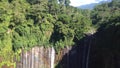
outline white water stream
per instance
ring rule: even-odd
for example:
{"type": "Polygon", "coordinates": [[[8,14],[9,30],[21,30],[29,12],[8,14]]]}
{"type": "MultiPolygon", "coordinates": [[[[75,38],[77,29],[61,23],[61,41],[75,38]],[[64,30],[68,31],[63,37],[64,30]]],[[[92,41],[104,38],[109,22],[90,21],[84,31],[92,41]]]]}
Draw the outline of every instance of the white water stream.
{"type": "Polygon", "coordinates": [[[54,68],[54,64],[55,58],[55,51],[53,47],[52,46],[51,55],[51,66],[50,64],[51,67],[49,68],[54,68]]]}

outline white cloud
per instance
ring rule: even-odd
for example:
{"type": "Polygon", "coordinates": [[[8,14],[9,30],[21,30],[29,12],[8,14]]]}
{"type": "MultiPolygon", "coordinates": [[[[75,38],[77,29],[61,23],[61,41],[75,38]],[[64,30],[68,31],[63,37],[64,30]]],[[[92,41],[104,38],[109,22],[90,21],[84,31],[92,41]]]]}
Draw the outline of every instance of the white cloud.
{"type": "Polygon", "coordinates": [[[87,4],[94,3],[98,3],[100,1],[104,1],[102,0],[70,0],[71,2],[70,6],[71,5],[74,6],[78,6],[87,4]]]}

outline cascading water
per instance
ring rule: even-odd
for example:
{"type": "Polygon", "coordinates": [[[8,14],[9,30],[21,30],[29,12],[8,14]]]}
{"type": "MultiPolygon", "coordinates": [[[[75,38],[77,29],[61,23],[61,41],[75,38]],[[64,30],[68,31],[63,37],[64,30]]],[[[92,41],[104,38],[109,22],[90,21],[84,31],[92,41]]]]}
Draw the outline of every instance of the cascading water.
{"type": "Polygon", "coordinates": [[[84,44],[83,48],[82,52],[83,50],[82,54],[83,52],[82,57],[82,68],[89,68],[89,59],[90,51],[91,47],[92,35],[89,36],[84,39],[83,46],[84,44]]]}
{"type": "Polygon", "coordinates": [[[86,68],[86,49],[87,47],[86,40],[84,40],[83,53],[82,58],[83,56],[82,64],[82,68],[86,68]]]}
{"type": "Polygon", "coordinates": [[[55,58],[55,51],[53,47],[51,49],[51,66],[50,64],[51,67],[49,68],[54,68],[54,64],[55,58]]]}
{"type": "Polygon", "coordinates": [[[24,50],[22,50],[21,57],[20,61],[19,61],[16,60],[16,64],[17,62],[16,67],[17,68],[54,68],[55,55],[55,51],[53,47],[51,48],[38,47],[34,47],[28,51],[24,52],[24,50]]]}
{"type": "Polygon", "coordinates": [[[88,66],[89,64],[89,57],[90,53],[91,45],[92,34],[90,38],[87,39],[89,39],[88,50],[86,63],[86,68],[90,67],[88,66]]]}

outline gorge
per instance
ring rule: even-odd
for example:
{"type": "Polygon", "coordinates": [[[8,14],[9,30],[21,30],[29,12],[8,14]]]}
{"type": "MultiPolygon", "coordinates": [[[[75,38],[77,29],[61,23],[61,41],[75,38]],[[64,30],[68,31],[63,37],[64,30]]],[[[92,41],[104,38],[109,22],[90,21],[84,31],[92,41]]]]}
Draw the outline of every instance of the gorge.
{"type": "Polygon", "coordinates": [[[93,9],[92,10],[86,9],[81,9],[68,5],[70,4],[70,0],[0,0],[0,68],[120,68],[120,58],[119,60],[120,54],[120,1],[118,0],[111,0],[113,1],[107,3],[103,3],[97,6],[93,9]]]}

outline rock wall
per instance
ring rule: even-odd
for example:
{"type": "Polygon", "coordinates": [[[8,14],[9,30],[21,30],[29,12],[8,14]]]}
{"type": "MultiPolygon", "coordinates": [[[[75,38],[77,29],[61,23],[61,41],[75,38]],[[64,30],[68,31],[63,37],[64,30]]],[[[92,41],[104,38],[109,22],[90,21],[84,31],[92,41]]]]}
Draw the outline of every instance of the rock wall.
{"type": "Polygon", "coordinates": [[[89,45],[91,44],[87,43],[90,39],[89,40],[85,40],[81,41],[81,44],[72,46],[66,47],[62,49],[57,53],[56,54],[54,48],[50,47],[46,48],[42,47],[35,47],[31,49],[30,50],[25,52],[26,51],[22,50],[20,61],[17,61],[16,68],[84,68],[88,67],[89,55],[88,57],[89,45]]]}
{"type": "Polygon", "coordinates": [[[16,68],[88,68],[89,66],[89,57],[90,49],[91,41],[90,43],[91,38],[87,37],[89,38],[86,38],[82,40],[81,40],[80,44],[72,46],[66,47],[62,49],[57,53],[55,53],[55,51],[53,47],[43,48],[45,47],[34,47],[28,51],[26,51],[22,50],[20,61],[17,61],[16,68]]]}

